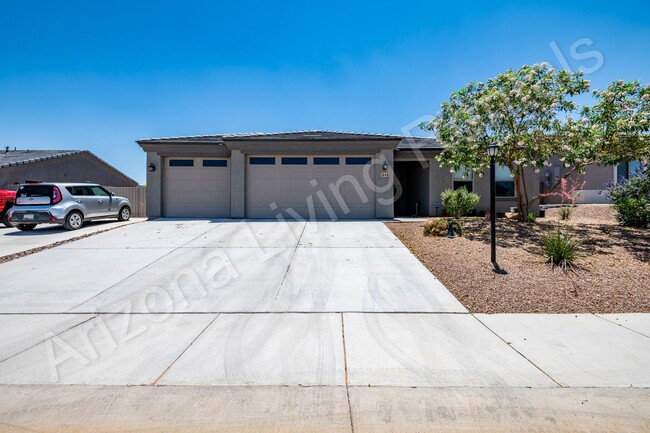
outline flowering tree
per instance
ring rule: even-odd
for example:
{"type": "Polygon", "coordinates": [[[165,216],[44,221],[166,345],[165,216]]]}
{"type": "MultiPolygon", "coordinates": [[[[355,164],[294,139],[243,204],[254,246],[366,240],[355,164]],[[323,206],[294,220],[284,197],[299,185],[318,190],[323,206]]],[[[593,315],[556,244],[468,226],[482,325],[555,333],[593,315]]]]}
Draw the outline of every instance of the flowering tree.
{"type": "MultiPolygon", "coordinates": [[[[551,165],[548,159],[558,154],[567,167],[573,168],[564,174],[565,178],[576,172],[583,172],[586,166],[597,163],[610,164],[625,160],[640,159],[649,154],[647,134],[650,123],[648,102],[650,87],[642,88],[637,82],[625,83],[620,81],[612,84],[606,91],[593,91],[598,104],[580,109],[574,100],[575,96],[588,92],[590,83],[582,77],[582,72],[570,73],[563,70],[557,71],[544,63],[523,67],[517,71],[509,70],[486,82],[473,82],[451,95],[448,101],[443,103],[439,114],[428,124],[421,125],[424,129],[434,131],[444,147],[438,158],[442,165],[457,170],[463,166],[482,172],[490,162],[485,148],[492,143],[500,147],[496,162],[509,168],[512,173],[522,221],[532,202],[540,198],[529,196],[524,173],[524,166],[532,167],[537,173],[542,167],[551,165]]],[[[552,189],[560,185],[559,181],[552,189]]]]}

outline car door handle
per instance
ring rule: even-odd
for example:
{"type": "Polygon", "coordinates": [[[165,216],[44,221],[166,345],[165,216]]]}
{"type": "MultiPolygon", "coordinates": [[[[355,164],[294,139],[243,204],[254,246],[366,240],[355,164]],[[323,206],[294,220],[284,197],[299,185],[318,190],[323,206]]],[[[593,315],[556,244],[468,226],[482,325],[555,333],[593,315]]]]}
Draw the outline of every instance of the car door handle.
{"type": "Polygon", "coordinates": [[[104,201],[100,199],[99,201],[98,199],[98,203],[102,204],[103,202],[104,201]]]}

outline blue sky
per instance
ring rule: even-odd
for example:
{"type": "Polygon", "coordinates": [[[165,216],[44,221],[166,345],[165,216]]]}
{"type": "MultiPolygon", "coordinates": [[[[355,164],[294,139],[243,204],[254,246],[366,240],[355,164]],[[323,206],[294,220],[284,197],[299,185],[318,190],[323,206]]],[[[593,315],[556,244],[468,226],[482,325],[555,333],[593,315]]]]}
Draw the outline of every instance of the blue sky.
{"type": "Polygon", "coordinates": [[[547,61],[558,67],[597,69],[586,75],[596,88],[616,79],[650,81],[650,5],[646,2],[546,1],[536,5],[523,2],[414,2],[350,1],[296,2],[144,1],[136,0],[101,2],[0,0],[0,146],[24,148],[77,148],[90,150],[142,183],[145,178],[144,154],[133,140],[143,137],[231,132],[324,129],[400,133],[425,116],[433,116],[449,94],[473,80],[481,80],[526,63],[547,61]]]}

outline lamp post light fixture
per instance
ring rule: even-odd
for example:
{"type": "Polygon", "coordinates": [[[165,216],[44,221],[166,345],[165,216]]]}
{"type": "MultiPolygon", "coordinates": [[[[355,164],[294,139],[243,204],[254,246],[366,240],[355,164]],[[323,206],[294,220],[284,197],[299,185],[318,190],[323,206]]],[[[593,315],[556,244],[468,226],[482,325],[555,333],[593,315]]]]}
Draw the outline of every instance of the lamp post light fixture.
{"type": "Polygon", "coordinates": [[[499,269],[496,259],[496,204],[495,200],[496,190],[495,162],[495,158],[497,155],[499,150],[497,145],[492,144],[492,145],[487,146],[487,152],[490,159],[490,213],[491,235],[491,262],[495,271],[498,271],[499,269]]]}

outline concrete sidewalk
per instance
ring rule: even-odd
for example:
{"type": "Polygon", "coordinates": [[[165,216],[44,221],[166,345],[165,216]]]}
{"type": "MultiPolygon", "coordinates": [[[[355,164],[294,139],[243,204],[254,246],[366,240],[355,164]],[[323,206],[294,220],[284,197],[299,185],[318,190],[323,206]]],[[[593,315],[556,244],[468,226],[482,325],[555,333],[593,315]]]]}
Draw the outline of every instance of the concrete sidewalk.
{"type": "Polygon", "coordinates": [[[469,314],[382,224],[374,221],[319,224],[206,220],[159,220],[120,228],[0,265],[7,282],[0,289],[0,431],[274,431],[417,432],[440,431],[649,431],[650,421],[650,315],[495,315],[469,314]]]}

